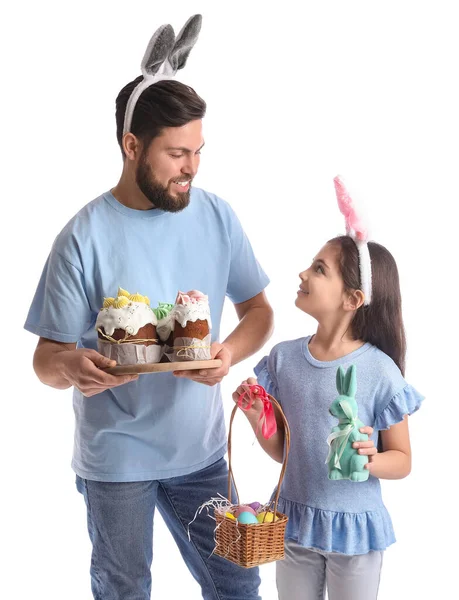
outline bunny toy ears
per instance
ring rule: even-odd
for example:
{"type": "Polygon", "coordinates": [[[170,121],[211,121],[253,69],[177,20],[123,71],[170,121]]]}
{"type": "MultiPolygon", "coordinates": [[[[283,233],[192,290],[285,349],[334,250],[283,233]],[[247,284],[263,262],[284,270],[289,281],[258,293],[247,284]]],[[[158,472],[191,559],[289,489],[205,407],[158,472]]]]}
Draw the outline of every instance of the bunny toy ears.
{"type": "Polygon", "coordinates": [[[141,64],[143,79],[132,92],[127,104],[124,122],[123,135],[130,131],[134,110],[137,102],[143,91],[153,84],[159,81],[173,79],[178,70],[182,69],[185,65],[189,55],[198,38],[201,27],[202,17],[198,14],[193,16],[187,21],[176,38],[171,24],[160,26],[153,35],[148,45],[141,64]]]}
{"type": "Polygon", "coordinates": [[[372,291],[372,275],[371,260],[368,247],[368,232],[357,213],[352,200],[340,176],[334,177],[334,184],[339,208],[345,219],[347,235],[353,239],[358,249],[359,255],[359,261],[361,288],[364,294],[364,305],[369,305],[371,301],[372,291]]]}

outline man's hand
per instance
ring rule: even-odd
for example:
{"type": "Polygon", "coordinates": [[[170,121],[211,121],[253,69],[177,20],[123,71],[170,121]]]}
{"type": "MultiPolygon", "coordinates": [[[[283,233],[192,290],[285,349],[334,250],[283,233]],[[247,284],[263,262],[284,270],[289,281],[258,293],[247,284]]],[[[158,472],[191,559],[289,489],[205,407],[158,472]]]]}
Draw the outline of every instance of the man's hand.
{"type": "Polygon", "coordinates": [[[231,360],[232,358],[230,350],[224,345],[220,343],[215,342],[212,343],[210,351],[212,359],[220,359],[222,363],[221,367],[201,370],[194,370],[174,371],[173,374],[177,377],[187,378],[199,383],[211,386],[221,382],[223,378],[227,375],[231,366],[231,360]]]}
{"type": "Polygon", "coordinates": [[[105,357],[93,349],[76,349],[76,343],[66,343],[58,342],[44,338],[40,338],[34,355],[34,369],[41,382],[57,389],[67,389],[73,385],[86,396],[92,396],[108,389],[137,379],[138,375],[130,375],[116,376],[106,373],[100,369],[116,366],[116,362],[105,357]]]}
{"type": "Polygon", "coordinates": [[[116,361],[107,358],[92,349],[78,349],[74,350],[60,352],[56,356],[56,362],[60,365],[63,375],[71,385],[75,386],[84,396],[89,397],[97,394],[111,388],[119,386],[137,379],[139,375],[126,375],[118,376],[106,373],[100,369],[116,366],[116,361]]]}

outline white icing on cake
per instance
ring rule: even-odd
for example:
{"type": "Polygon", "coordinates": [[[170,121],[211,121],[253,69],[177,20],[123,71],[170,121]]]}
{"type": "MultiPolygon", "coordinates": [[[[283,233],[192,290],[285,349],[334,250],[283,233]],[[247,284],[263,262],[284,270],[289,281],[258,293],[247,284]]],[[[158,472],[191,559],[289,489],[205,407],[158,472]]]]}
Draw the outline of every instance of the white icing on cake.
{"type": "Polygon", "coordinates": [[[157,325],[157,318],[152,309],[145,302],[131,302],[124,307],[120,308],[111,307],[101,309],[96,320],[96,329],[102,328],[107,335],[112,336],[116,328],[124,330],[130,335],[136,335],[141,327],[150,324],[157,325]]]}
{"type": "Polygon", "coordinates": [[[157,329],[157,333],[162,341],[166,341],[174,329],[176,320],[184,328],[188,322],[195,322],[198,320],[203,320],[208,322],[209,329],[212,328],[210,310],[209,305],[207,299],[198,302],[183,304],[176,304],[166,317],[158,321],[157,329]]]}
{"type": "Polygon", "coordinates": [[[157,326],[156,330],[158,335],[161,340],[165,342],[169,337],[174,328],[175,319],[174,318],[174,309],[170,309],[172,310],[163,318],[159,320],[157,326]]]}
{"type": "Polygon", "coordinates": [[[199,302],[187,304],[178,304],[173,308],[175,320],[179,322],[183,329],[188,321],[195,322],[201,320],[207,321],[209,325],[209,330],[211,327],[211,319],[209,305],[207,301],[197,301],[199,302]]]}

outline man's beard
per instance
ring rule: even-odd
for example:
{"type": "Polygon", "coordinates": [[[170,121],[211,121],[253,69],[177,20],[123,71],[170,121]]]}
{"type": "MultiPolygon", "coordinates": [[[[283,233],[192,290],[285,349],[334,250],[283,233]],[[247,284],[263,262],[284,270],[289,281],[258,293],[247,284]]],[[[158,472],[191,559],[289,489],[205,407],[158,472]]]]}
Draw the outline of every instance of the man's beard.
{"type": "Polygon", "coordinates": [[[139,162],[136,173],[136,182],[141,191],[152,204],[156,208],[169,212],[178,212],[187,207],[190,201],[191,179],[190,182],[190,188],[185,192],[179,192],[173,197],[164,186],[157,181],[153,174],[150,166],[146,161],[143,155],[139,162]]]}

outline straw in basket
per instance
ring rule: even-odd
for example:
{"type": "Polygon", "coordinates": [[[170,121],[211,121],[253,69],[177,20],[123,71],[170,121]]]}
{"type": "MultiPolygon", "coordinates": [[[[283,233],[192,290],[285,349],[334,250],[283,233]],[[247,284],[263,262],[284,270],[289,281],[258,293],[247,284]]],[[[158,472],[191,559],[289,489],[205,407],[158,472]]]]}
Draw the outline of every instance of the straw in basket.
{"type": "MultiPolygon", "coordinates": [[[[283,559],[285,557],[284,544],[285,529],[288,520],[287,516],[277,511],[278,499],[287,464],[290,445],[290,432],[287,420],[278,402],[261,387],[262,386],[250,386],[251,393],[257,387],[257,397],[262,399],[265,407],[273,411],[274,405],[278,410],[284,422],[285,439],[284,448],[284,459],[275,496],[264,510],[273,512],[277,519],[270,522],[266,521],[256,524],[244,524],[225,516],[224,511],[216,509],[214,513],[217,524],[215,532],[216,546],[214,553],[245,568],[251,568],[263,564],[283,559]]],[[[232,428],[234,418],[239,406],[235,405],[231,415],[228,439],[228,461],[229,465],[228,480],[228,500],[232,505],[232,481],[236,490],[237,502],[239,504],[239,495],[235,482],[231,464],[231,450],[232,428]]]]}

